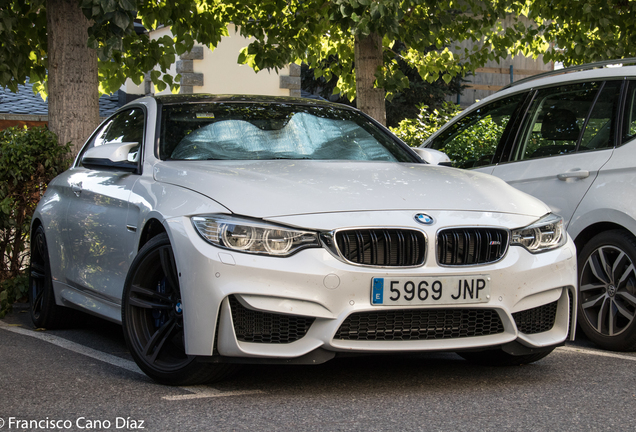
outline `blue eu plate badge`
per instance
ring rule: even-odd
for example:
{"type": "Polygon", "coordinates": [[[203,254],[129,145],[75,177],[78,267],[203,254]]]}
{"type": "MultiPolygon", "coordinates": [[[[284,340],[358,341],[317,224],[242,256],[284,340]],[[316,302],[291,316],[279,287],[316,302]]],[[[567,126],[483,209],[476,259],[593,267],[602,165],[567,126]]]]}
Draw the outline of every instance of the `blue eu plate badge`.
{"type": "Polygon", "coordinates": [[[372,304],[383,304],[383,292],[384,279],[382,278],[374,278],[373,280],[372,295],[372,304]]]}

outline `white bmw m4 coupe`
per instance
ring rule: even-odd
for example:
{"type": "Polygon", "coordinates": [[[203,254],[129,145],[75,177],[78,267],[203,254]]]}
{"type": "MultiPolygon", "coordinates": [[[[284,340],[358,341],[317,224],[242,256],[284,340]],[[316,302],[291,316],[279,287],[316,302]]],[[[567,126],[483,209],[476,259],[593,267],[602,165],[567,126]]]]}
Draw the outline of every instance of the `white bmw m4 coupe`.
{"type": "Polygon", "coordinates": [[[37,327],[67,326],[72,308],[122,324],[127,345],[140,368],[158,382],[179,386],[223,379],[242,363],[318,364],[340,355],[453,351],[470,361],[495,365],[521,364],[540,360],[574,334],[577,271],[575,247],[563,227],[563,219],[538,200],[487,174],[431,165],[374,120],[355,109],[325,102],[290,98],[197,95],[137,98],[101,124],[88,140],[70,169],[52,181],[33,216],[30,294],[32,319],[37,327]]]}

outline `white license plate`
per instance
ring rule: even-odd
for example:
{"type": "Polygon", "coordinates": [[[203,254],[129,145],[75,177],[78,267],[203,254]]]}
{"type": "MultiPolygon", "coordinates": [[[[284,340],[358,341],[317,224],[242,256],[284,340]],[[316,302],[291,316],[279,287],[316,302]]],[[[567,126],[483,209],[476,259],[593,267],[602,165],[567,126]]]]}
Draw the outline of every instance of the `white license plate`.
{"type": "Polygon", "coordinates": [[[441,276],[419,277],[397,277],[373,278],[371,289],[371,305],[382,305],[386,306],[399,305],[428,305],[437,304],[441,305],[479,303],[489,302],[490,297],[490,277],[486,275],[469,275],[465,276],[441,276]]]}

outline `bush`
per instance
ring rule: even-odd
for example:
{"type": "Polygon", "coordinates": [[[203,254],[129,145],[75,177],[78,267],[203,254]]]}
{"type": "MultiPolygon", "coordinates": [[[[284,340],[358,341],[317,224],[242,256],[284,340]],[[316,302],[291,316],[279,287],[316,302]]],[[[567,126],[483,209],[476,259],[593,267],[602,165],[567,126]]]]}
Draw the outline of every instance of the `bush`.
{"type": "Polygon", "coordinates": [[[2,261],[0,265],[0,317],[4,316],[15,300],[23,297],[27,294],[28,277],[26,270],[28,266],[29,232],[32,214],[48,183],[57,175],[67,169],[70,163],[70,144],[63,146],[58,145],[56,135],[42,127],[31,128],[21,127],[13,127],[0,131],[0,249],[2,253],[2,261]]]}
{"type": "MultiPolygon", "coordinates": [[[[496,122],[489,115],[478,120],[451,139],[439,150],[448,155],[454,167],[467,168],[482,165],[491,159],[507,124],[507,120],[496,122]]],[[[416,119],[407,119],[401,122],[397,128],[390,128],[394,133],[409,145],[413,147],[419,146],[435,132],[460,112],[459,106],[448,102],[442,108],[432,110],[425,106],[421,106],[421,111],[416,119]]]]}
{"type": "Polygon", "coordinates": [[[419,105],[419,113],[416,118],[402,120],[397,127],[389,129],[411,147],[418,147],[436,131],[455,116],[461,112],[460,106],[449,102],[445,102],[440,108],[432,109],[426,105],[419,105]]]}

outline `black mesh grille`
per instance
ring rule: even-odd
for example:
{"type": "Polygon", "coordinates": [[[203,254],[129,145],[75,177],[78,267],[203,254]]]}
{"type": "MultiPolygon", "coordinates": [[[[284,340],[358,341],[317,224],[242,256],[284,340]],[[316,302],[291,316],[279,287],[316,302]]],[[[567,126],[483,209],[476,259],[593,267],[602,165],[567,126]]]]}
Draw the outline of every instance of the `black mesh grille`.
{"type": "Polygon", "coordinates": [[[248,309],[243,306],[233,295],[229,297],[235,333],[238,340],[243,342],[266,343],[279,344],[295,342],[305,336],[315,318],[310,318],[288,315],[261,312],[248,309]]]}
{"type": "Polygon", "coordinates": [[[365,312],[354,313],[347,318],[336,333],[335,339],[348,340],[381,341],[396,341],[419,340],[446,339],[461,338],[496,334],[504,331],[503,325],[499,316],[495,310],[487,309],[419,309],[417,310],[408,310],[365,312]]]}
{"type": "Polygon", "coordinates": [[[512,315],[516,323],[519,332],[526,334],[534,334],[548,331],[553,328],[555,321],[558,301],[555,302],[524,311],[513,313],[512,315]]]}
{"type": "Polygon", "coordinates": [[[449,229],[441,231],[438,235],[437,251],[439,264],[444,265],[474,265],[478,264],[491,263],[501,259],[506,251],[508,242],[508,234],[506,230],[487,228],[463,228],[459,229],[449,229]]]}
{"type": "Polygon", "coordinates": [[[346,260],[358,264],[391,267],[401,267],[422,265],[424,261],[426,242],[423,232],[414,230],[392,229],[358,229],[354,230],[341,231],[336,234],[336,241],[339,251],[346,260]]]}

